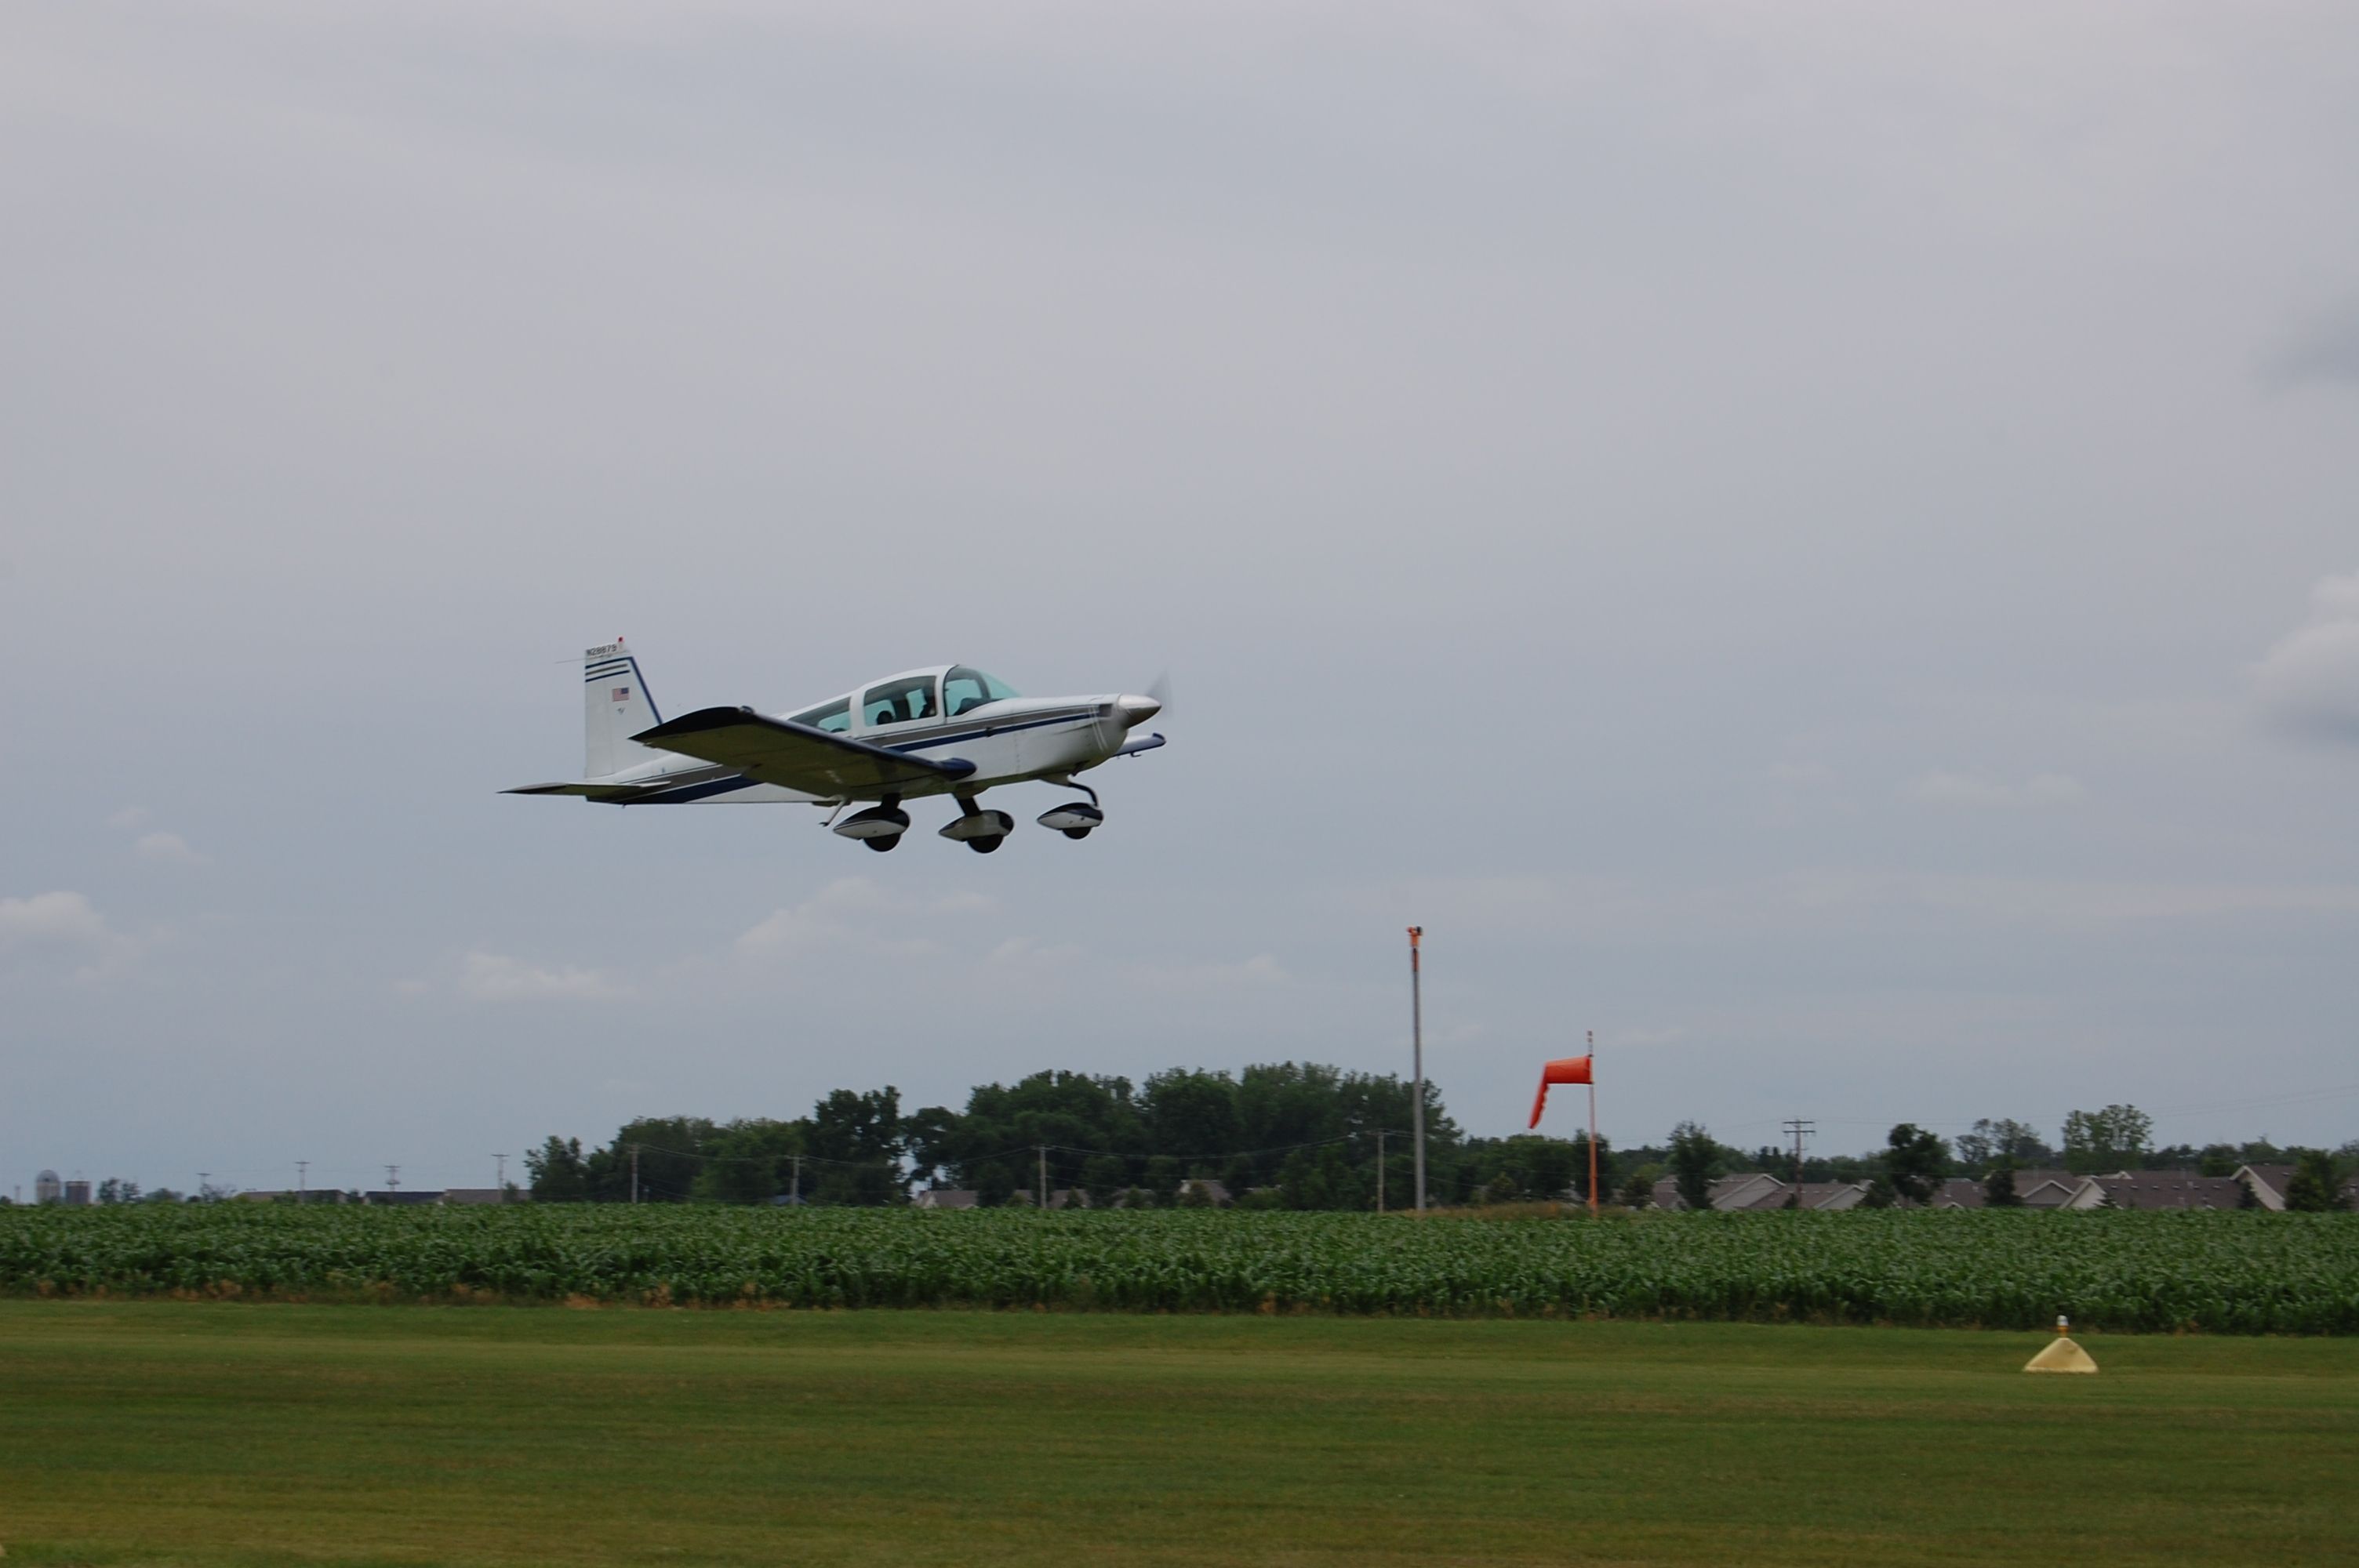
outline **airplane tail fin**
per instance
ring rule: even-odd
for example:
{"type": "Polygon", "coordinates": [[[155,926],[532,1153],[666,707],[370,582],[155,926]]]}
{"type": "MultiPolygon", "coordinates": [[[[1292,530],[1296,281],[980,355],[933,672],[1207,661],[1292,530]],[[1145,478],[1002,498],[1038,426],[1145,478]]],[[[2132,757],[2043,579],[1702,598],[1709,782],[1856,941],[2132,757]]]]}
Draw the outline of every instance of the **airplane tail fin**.
{"type": "Polygon", "coordinates": [[[584,655],[585,697],[585,780],[606,778],[659,754],[631,741],[630,737],[661,722],[661,716],[649,697],[636,657],[619,636],[614,643],[587,649],[584,655]]]}

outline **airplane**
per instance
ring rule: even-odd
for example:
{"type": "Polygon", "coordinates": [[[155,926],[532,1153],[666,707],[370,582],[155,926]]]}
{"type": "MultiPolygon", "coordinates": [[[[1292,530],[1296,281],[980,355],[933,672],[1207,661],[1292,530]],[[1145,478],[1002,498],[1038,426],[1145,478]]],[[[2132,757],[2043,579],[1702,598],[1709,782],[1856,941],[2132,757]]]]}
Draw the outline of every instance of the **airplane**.
{"type": "Polygon", "coordinates": [[[825,826],[879,852],[892,850],[912,824],[904,801],[949,794],[961,811],[940,833],[980,853],[995,852],[1016,824],[1009,813],[980,807],[977,798],[988,788],[1038,780],[1088,795],[1042,813],[1038,823],[1078,841],[1104,822],[1097,792],[1073,776],[1105,762],[1162,747],[1162,734],[1132,732],[1161,710],[1169,696],[1130,694],[1027,699],[996,678],[962,665],[932,665],[884,678],[790,714],[766,715],[746,707],[707,707],[666,722],[651,699],[636,654],[619,638],[584,652],[586,757],[583,779],[509,788],[512,795],[574,796],[610,805],[800,803],[832,808],[825,826]],[[853,803],[873,803],[845,816],[853,803]]]}

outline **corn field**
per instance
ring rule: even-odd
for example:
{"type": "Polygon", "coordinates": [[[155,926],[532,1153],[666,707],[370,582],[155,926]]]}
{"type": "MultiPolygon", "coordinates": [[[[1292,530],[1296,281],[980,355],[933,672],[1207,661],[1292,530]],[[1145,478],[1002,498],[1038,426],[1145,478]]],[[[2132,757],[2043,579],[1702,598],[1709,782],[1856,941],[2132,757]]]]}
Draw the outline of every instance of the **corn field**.
{"type": "Polygon", "coordinates": [[[1513,1221],[1317,1213],[936,1211],[581,1205],[470,1208],[308,1207],[233,1203],[83,1208],[0,1208],[0,1294],[268,1300],[614,1303],[816,1308],[967,1306],[1066,1310],[1718,1319],[2032,1328],[2067,1313],[2077,1326],[2119,1331],[2306,1334],[2359,1333],[2359,1216],[2237,1212],[1866,1211],[1670,1214],[1513,1221]]]}

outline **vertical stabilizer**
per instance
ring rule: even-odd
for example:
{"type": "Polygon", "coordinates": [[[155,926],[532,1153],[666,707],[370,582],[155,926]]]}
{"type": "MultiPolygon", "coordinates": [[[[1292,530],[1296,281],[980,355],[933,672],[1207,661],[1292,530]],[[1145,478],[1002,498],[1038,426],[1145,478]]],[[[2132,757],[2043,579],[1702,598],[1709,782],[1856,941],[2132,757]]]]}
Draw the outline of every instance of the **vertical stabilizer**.
{"type": "Polygon", "coordinates": [[[585,692],[585,779],[593,780],[611,776],[660,754],[631,741],[630,737],[662,721],[648,694],[636,657],[619,637],[612,643],[587,649],[584,655],[585,692]]]}

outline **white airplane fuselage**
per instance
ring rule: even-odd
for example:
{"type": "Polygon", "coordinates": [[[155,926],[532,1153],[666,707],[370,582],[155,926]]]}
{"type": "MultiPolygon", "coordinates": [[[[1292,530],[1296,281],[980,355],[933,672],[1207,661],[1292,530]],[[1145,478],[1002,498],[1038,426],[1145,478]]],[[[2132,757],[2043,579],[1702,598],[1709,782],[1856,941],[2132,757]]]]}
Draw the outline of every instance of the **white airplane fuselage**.
{"type": "Polygon", "coordinates": [[[1038,822],[1072,838],[1085,838],[1104,820],[1095,792],[1074,776],[1115,757],[1160,747],[1164,738],[1131,732],[1161,709],[1161,697],[1131,694],[1027,699],[979,669],[955,664],[904,672],[799,711],[764,714],[744,707],[705,707],[666,722],[652,701],[636,654],[618,641],[584,652],[585,769],[580,780],[521,786],[506,793],[577,797],[611,805],[804,804],[832,808],[829,824],[836,833],[888,851],[912,825],[902,803],[925,796],[955,796],[960,813],[940,833],[984,854],[995,850],[1015,825],[1008,814],[977,806],[977,796],[995,786],[1038,779],[1087,795],[1090,803],[1065,802],[1042,814],[1038,822]]]}
{"type": "MultiPolygon", "coordinates": [[[[990,702],[956,719],[912,720],[877,727],[853,726],[845,732],[853,739],[930,760],[959,758],[973,764],[974,773],[956,781],[921,781],[894,791],[906,799],[959,792],[973,795],[987,787],[1074,773],[1098,765],[1120,752],[1132,738],[1119,693],[1098,697],[1042,699],[1011,698],[990,702]]],[[[634,795],[626,804],[835,804],[840,796],[803,793],[739,776],[716,778],[714,764],[676,753],[658,752],[653,759],[611,776],[610,783],[647,787],[678,776],[678,789],[634,795]]],[[[882,793],[857,792],[851,798],[882,798],[882,793]]],[[[790,719],[787,711],[768,716],[790,719]]]]}

